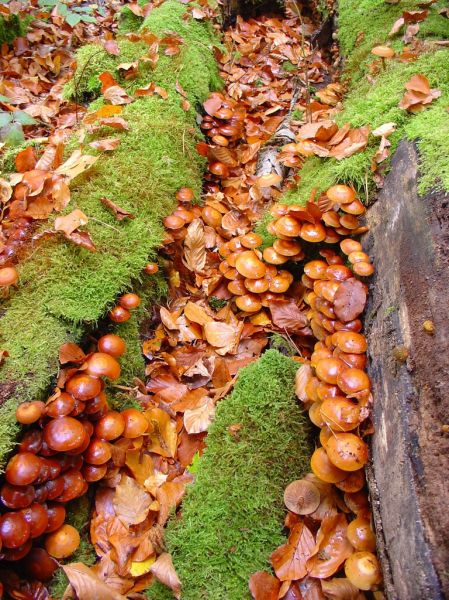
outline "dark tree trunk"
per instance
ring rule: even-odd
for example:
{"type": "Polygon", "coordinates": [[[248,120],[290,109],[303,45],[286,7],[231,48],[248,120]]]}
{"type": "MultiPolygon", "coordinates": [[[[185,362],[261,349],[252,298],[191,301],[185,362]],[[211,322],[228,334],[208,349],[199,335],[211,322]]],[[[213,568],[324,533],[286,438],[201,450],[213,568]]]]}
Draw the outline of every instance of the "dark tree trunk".
{"type": "Polygon", "coordinates": [[[372,456],[369,477],[380,554],[384,570],[387,596],[391,600],[439,600],[449,596],[449,511],[447,506],[449,486],[449,402],[448,387],[449,363],[449,194],[434,191],[421,198],[417,191],[419,158],[414,144],[402,141],[393,159],[391,171],[376,203],[369,209],[367,219],[371,229],[363,244],[373,256],[376,269],[366,314],[366,329],[369,342],[370,373],[373,383],[375,432],[371,444],[372,456]],[[433,322],[434,334],[426,333],[422,324],[429,320],[433,322]]]}

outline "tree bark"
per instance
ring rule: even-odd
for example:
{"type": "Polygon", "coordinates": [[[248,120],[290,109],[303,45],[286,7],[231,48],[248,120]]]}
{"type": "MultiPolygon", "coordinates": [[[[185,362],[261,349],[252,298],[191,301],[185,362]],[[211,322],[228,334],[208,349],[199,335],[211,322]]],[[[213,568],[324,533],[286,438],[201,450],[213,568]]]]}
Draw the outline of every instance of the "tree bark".
{"type": "Polygon", "coordinates": [[[366,326],[374,400],[373,414],[375,431],[371,444],[371,463],[368,474],[380,555],[384,571],[386,592],[389,600],[440,600],[449,596],[449,513],[447,506],[449,471],[449,436],[446,432],[449,412],[447,381],[449,370],[449,331],[448,308],[449,273],[448,246],[449,240],[448,193],[434,191],[421,198],[417,192],[419,156],[414,145],[403,140],[392,160],[392,169],[376,202],[368,211],[367,220],[370,230],[364,242],[365,247],[373,256],[376,269],[366,314],[366,326]],[[433,321],[434,333],[427,333],[422,326],[425,321],[433,321]]]}

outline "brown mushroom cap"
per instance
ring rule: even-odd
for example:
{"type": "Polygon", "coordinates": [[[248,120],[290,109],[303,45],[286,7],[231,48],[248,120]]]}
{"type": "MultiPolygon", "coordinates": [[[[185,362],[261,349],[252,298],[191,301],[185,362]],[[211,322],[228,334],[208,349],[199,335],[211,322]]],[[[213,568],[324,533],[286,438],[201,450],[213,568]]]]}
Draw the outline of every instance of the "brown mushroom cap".
{"type": "Polygon", "coordinates": [[[320,503],[320,493],[317,487],[311,482],[304,479],[294,481],[288,485],[284,492],[284,502],[286,506],[290,511],[300,515],[305,515],[313,513],[318,507],[320,503]]]}
{"type": "Polygon", "coordinates": [[[380,45],[375,47],[371,50],[371,54],[383,58],[391,58],[395,56],[395,51],[391,48],[387,46],[380,45]]]}

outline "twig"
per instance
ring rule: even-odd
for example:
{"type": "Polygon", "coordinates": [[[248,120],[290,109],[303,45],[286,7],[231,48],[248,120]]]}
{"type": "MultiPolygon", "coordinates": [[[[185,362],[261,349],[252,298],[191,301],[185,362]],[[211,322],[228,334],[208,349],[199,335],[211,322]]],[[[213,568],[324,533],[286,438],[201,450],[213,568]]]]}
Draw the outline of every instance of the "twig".
{"type": "Polygon", "coordinates": [[[89,216],[89,220],[96,222],[102,225],[110,228],[119,233],[121,233],[120,230],[111,225],[100,220],[96,218],[89,216]]]}

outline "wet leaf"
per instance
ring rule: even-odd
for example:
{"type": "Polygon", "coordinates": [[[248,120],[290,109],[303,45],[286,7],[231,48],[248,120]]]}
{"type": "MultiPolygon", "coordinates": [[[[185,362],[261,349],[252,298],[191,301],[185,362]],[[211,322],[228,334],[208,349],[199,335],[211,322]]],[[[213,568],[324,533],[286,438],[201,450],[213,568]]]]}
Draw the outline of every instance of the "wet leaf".
{"type": "Polygon", "coordinates": [[[17,171],[21,173],[34,169],[37,161],[33,146],[29,146],[29,147],[22,151],[18,153],[15,159],[15,163],[17,171]]]}
{"type": "Polygon", "coordinates": [[[158,408],[154,408],[144,413],[153,427],[153,431],[148,438],[147,446],[148,450],[166,457],[174,457],[176,452],[177,441],[176,426],[174,422],[166,412],[158,408]]]}
{"type": "Polygon", "coordinates": [[[324,593],[329,600],[362,600],[365,598],[358,588],[353,585],[347,578],[335,578],[330,580],[321,580],[322,589],[324,593]]]}
{"type": "Polygon", "coordinates": [[[202,220],[198,218],[193,220],[189,225],[187,229],[187,234],[184,240],[183,262],[188,269],[195,272],[203,270],[206,262],[206,256],[205,237],[204,226],[202,220]]]}
{"type": "Polygon", "coordinates": [[[92,147],[100,151],[110,151],[114,150],[119,146],[120,142],[120,138],[102,138],[104,139],[94,141],[89,144],[92,147]]]}
{"type": "Polygon", "coordinates": [[[309,399],[305,391],[305,388],[307,384],[312,377],[313,373],[311,366],[308,364],[304,364],[299,367],[296,373],[295,378],[295,391],[297,398],[303,402],[309,401],[309,399]]]}
{"type": "Polygon", "coordinates": [[[278,600],[278,594],[282,583],[275,577],[266,571],[259,571],[251,575],[249,582],[249,589],[252,596],[253,600],[278,600]]]}
{"type": "Polygon", "coordinates": [[[299,308],[293,298],[282,300],[274,300],[270,301],[269,306],[272,317],[273,324],[282,329],[285,329],[289,331],[296,331],[303,328],[307,325],[307,319],[304,313],[299,308]]]}
{"type": "Polygon", "coordinates": [[[189,320],[199,324],[204,325],[209,322],[214,320],[207,313],[205,309],[197,304],[189,301],[184,308],[184,314],[189,320]]]}
{"type": "Polygon", "coordinates": [[[366,289],[363,283],[354,278],[350,278],[340,284],[335,295],[334,302],[334,308],[336,316],[343,322],[348,322],[357,318],[364,310],[366,304],[367,296],[366,289]]]}
{"type": "Polygon", "coordinates": [[[337,572],[343,563],[352,553],[353,549],[346,536],[347,522],[345,515],[341,513],[327,516],[323,520],[317,534],[316,543],[310,558],[307,561],[307,571],[310,576],[321,579],[330,577],[337,572]]]}

